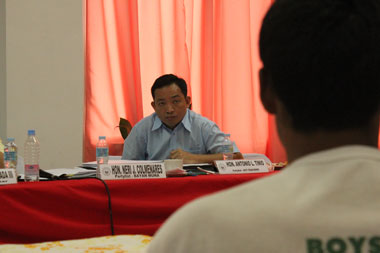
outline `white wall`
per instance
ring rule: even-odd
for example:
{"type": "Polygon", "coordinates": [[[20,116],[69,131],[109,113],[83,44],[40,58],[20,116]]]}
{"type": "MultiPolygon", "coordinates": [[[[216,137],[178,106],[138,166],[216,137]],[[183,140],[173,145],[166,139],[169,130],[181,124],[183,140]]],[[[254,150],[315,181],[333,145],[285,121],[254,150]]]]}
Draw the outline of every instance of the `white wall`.
{"type": "Polygon", "coordinates": [[[6,63],[5,38],[6,33],[5,26],[5,0],[0,0],[0,138],[3,139],[6,134],[5,132],[6,126],[6,91],[6,73],[5,69],[6,63]]]}
{"type": "MultiPolygon", "coordinates": [[[[40,164],[41,169],[58,168],[69,168],[81,163],[82,157],[83,114],[84,94],[84,64],[82,12],[82,0],[5,0],[6,24],[6,123],[5,135],[9,137],[15,137],[19,150],[20,155],[23,155],[23,144],[26,138],[28,129],[35,129],[41,145],[40,164]]],[[[4,57],[0,52],[0,57],[4,57]]]]}

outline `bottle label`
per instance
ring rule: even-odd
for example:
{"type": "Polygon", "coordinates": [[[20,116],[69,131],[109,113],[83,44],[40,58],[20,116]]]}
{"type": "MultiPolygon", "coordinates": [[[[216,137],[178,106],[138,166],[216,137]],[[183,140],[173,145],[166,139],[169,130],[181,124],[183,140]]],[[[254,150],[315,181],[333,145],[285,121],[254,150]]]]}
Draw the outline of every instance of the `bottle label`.
{"type": "Polygon", "coordinates": [[[39,165],[37,164],[35,165],[25,165],[25,174],[39,174],[39,165]]]}
{"type": "Polygon", "coordinates": [[[109,153],[109,149],[107,148],[106,148],[98,147],[100,148],[96,148],[96,157],[108,157],[109,153]]]}
{"type": "Polygon", "coordinates": [[[222,146],[223,152],[224,153],[233,153],[233,145],[224,145],[222,146]]]}
{"type": "Polygon", "coordinates": [[[4,155],[4,160],[13,161],[17,160],[16,159],[16,152],[12,151],[7,151],[9,152],[5,152],[4,155]]]}

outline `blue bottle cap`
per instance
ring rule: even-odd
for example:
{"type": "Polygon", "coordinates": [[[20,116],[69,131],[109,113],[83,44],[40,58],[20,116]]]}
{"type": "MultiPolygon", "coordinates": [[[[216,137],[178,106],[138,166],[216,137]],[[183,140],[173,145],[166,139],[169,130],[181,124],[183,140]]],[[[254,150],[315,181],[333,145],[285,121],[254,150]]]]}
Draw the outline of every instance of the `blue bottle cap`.
{"type": "Polygon", "coordinates": [[[28,130],[28,135],[35,135],[35,130],[28,130]]]}
{"type": "Polygon", "coordinates": [[[14,142],[15,138],[12,137],[8,137],[7,140],[9,142],[14,142]]]}
{"type": "Polygon", "coordinates": [[[105,136],[99,136],[99,140],[103,139],[107,139],[106,138],[105,136]]]}

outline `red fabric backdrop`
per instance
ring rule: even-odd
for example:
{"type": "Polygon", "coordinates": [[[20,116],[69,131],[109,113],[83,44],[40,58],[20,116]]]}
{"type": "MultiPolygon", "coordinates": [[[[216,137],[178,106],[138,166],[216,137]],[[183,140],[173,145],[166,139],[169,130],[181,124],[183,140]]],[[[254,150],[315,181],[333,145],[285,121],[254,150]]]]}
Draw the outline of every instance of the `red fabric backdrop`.
{"type": "Polygon", "coordinates": [[[230,1],[208,0],[132,0],[128,1],[120,0],[110,1],[92,0],[86,2],[86,87],[84,145],[84,161],[95,160],[94,148],[99,135],[106,135],[110,145],[110,154],[120,155],[123,141],[117,128],[119,117],[127,118],[133,125],[143,117],[152,113],[150,88],[154,80],[159,76],[166,73],[173,73],[182,77],[188,82],[193,104],[193,110],[216,122],[224,132],[229,132],[243,153],[265,153],[274,161],[286,161],[285,155],[276,135],[272,118],[263,110],[259,97],[258,71],[261,65],[258,52],[258,37],[261,21],[272,0],[248,0],[230,1]]]}
{"type": "Polygon", "coordinates": [[[274,162],[286,160],[285,152],[277,136],[273,117],[265,112],[259,98],[259,89],[258,72],[261,65],[258,49],[258,37],[262,19],[273,0],[241,0],[237,1],[217,0],[116,0],[112,1],[96,0],[84,0],[86,4],[86,71],[86,86],[84,140],[84,161],[95,160],[95,146],[99,135],[106,135],[110,145],[110,154],[121,155],[123,141],[117,127],[120,117],[127,118],[133,125],[152,112],[150,88],[156,77],[166,73],[174,73],[184,78],[188,83],[193,106],[193,110],[216,122],[224,132],[229,133],[243,153],[264,153],[274,162]]]}

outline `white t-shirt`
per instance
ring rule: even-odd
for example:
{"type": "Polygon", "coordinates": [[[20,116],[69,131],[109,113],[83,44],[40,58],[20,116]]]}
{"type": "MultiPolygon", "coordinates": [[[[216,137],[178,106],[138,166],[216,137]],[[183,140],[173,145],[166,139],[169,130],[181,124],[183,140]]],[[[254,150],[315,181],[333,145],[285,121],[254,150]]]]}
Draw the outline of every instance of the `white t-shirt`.
{"type": "Polygon", "coordinates": [[[155,235],[147,250],[151,253],[188,252],[216,252],[220,253],[247,252],[295,252],[380,252],[380,150],[365,146],[345,146],[311,154],[298,159],[289,165],[280,173],[240,185],[221,192],[198,199],[186,205],[170,217],[155,235]]]}

